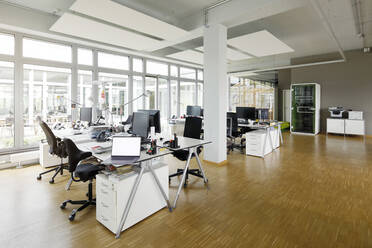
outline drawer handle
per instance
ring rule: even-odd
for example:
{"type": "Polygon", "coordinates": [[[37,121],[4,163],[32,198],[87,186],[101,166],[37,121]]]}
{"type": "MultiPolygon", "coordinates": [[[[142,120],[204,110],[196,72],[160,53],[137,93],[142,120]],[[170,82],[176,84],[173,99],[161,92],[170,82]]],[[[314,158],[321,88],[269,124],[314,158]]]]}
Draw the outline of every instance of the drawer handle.
{"type": "Polygon", "coordinates": [[[101,189],[101,193],[106,194],[108,194],[108,192],[101,189]]]}
{"type": "Polygon", "coordinates": [[[102,202],[101,201],[101,205],[106,208],[110,207],[109,206],[105,204],[102,202]]]}
{"type": "Polygon", "coordinates": [[[108,184],[102,183],[100,184],[104,187],[108,187],[108,184]]]}

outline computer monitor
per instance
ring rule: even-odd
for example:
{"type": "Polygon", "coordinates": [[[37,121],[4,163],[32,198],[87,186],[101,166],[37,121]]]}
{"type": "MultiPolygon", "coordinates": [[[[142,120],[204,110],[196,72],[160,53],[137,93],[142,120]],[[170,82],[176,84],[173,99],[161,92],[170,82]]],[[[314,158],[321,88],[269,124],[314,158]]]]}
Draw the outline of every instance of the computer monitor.
{"type": "Polygon", "coordinates": [[[134,112],[133,115],[132,130],[132,134],[144,138],[142,139],[147,139],[148,135],[149,125],[149,114],[145,112],[134,112]]]}
{"type": "Polygon", "coordinates": [[[204,110],[205,109],[201,108],[200,115],[202,117],[204,117],[204,110]]]}
{"type": "Polygon", "coordinates": [[[149,117],[149,127],[154,126],[155,128],[155,132],[157,133],[161,133],[161,129],[160,114],[160,110],[145,110],[141,109],[143,110],[138,110],[138,112],[148,113],[149,117]]]}
{"type": "Polygon", "coordinates": [[[80,108],[80,121],[84,121],[90,123],[92,122],[92,108],[88,107],[84,107],[80,108]]]}
{"type": "Polygon", "coordinates": [[[254,107],[236,107],[236,110],[237,118],[242,119],[248,119],[252,120],[256,119],[256,112],[254,107]]]}
{"type": "Polygon", "coordinates": [[[189,116],[201,116],[201,107],[199,106],[192,106],[188,105],[186,111],[186,115],[189,116]]]}

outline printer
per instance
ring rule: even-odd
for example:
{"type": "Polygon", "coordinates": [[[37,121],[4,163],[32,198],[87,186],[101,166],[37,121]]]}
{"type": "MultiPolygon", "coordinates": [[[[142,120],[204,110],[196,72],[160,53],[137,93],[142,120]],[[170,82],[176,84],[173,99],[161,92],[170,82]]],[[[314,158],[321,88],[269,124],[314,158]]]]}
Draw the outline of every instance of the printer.
{"type": "Polygon", "coordinates": [[[343,114],[345,111],[343,107],[329,107],[328,110],[330,113],[330,117],[333,118],[342,118],[343,116],[343,114]]]}

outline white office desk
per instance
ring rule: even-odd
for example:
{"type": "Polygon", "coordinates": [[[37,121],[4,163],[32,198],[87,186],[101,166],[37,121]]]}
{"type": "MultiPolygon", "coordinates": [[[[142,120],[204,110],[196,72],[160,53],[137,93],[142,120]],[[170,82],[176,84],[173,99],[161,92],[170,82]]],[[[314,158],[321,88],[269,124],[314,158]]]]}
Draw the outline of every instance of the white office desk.
{"type": "MultiPolygon", "coordinates": [[[[184,173],[180,182],[176,196],[173,206],[175,208],[183,184],[186,177],[186,172],[189,167],[191,158],[193,154],[197,160],[198,165],[202,173],[203,177],[205,183],[209,182],[208,181],[205,175],[204,170],[201,163],[197,153],[197,147],[207,144],[212,143],[209,141],[201,140],[183,137],[178,137],[179,148],[173,149],[168,148],[166,149],[158,149],[157,154],[153,155],[149,155],[144,151],[141,152],[141,155],[135,166],[139,169],[136,170],[137,175],[135,179],[128,198],[123,212],[121,218],[119,225],[117,227],[116,236],[114,237],[119,238],[122,230],[126,228],[125,224],[128,217],[128,215],[136,195],[138,188],[140,184],[145,171],[149,171],[152,177],[156,183],[157,187],[161,193],[163,198],[167,204],[169,211],[173,211],[169,201],[167,192],[163,187],[155,172],[152,167],[152,161],[157,158],[167,155],[171,154],[174,150],[180,150],[184,149],[189,151],[189,155],[184,169],[184,173]]],[[[101,142],[87,142],[89,143],[77,144],[80,150],[87,151],[91,151],[91,147],[97,145],[104,144],[101,142]]],[[[108,152],[98,154],[94,153],[93,154],[98,160],[104,161],[111,156],[111,151],[106,151],[108,152]]],[[[163,146],[162,142],[159,142],[159,146],[163,146]]]]}

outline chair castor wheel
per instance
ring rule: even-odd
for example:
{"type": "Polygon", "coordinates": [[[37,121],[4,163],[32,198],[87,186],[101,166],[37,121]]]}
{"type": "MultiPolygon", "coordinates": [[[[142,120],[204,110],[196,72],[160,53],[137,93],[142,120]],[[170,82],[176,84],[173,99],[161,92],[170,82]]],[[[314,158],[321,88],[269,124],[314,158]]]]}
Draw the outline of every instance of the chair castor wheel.
{"type": "Polygon", "coordinates": [[[76,214],[77,210],[75,209],[74,208],[69,216],[69,220],[71,221],[74,221],[76,214]]]}
{"type": "Polygon", "coordinates": [[[41,175],[39,175],[38,177],[37,175],[37,180],[41,180],[41,175]]]}
{"type": "Polygon", "coordinates": [[[65,209],[66,205],[66,203],[64,201],[60,206],[61,209],[65,209]]]}
{"type": "Polygon", "coordinates": [[[53,179],[48,182],[51,184],[53,184],[54,183],[54,179],[53,179]]]}

